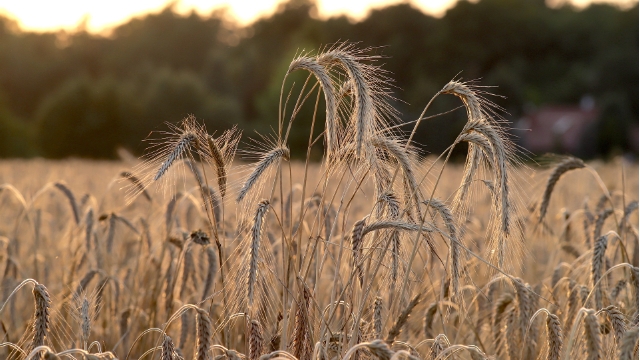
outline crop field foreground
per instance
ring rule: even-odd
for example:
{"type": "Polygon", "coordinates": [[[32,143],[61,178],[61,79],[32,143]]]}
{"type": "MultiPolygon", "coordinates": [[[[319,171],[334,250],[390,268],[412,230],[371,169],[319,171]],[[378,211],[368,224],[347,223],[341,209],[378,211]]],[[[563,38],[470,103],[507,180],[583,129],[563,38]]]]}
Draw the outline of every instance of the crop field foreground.
{"type": "MultiPolygon", "coordinates": [[[[313,55],[304,54],[293,60],[283,82],[278,114],[274,114],[273,134],[263,134],[259,141],[241,143],[238,129],[210,134],[193,115],[146,138],[148,152],[139,160],[123,151],[120,161],[48,160],[7,160],[0,163],[0,359],[38,359],[355,360],[482,359],[634,359],[638,357],[638,165],[619,158],[603,164],[565,156],[548,157],[542,166],[527,161],[510,139],[504,122],[480,86],[453,80],[432,97],[456,96],[466,109],[467,121],[446,153],[422,155],[415,146],[412,132],[399,132],[386,73],[375,65],[377,58],[346,44],[313,55]],[[311,116],[307,154],[291,154],[287,140],[303,116],[311,116]],[[449,161],[453,147],[466,146],[466,162],[458,164],[449,161]],[[309,75],[303,83],[292,86],[292,73],[309,75]]],[[[428,103],[416,127],[430,116],[428,103]]]]}

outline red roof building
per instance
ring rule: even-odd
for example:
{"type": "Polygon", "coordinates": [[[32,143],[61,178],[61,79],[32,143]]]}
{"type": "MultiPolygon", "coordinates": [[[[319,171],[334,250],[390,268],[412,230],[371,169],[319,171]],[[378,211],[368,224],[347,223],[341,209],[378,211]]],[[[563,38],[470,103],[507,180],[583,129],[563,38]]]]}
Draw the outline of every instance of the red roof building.
{"type": "Polygon", "coordinates": [[[547,152],[566,153],[578,154],[584,146],[583,139],[588,129],[592,129],[598,118],[598,112],[591,102],[590,106],[546,106],[532,112],[525,116],[520,122],[517,127],[523,130],[530,130],[525,132],[522,137],[522,144],[527,150],[538,154],[547,152]]]}

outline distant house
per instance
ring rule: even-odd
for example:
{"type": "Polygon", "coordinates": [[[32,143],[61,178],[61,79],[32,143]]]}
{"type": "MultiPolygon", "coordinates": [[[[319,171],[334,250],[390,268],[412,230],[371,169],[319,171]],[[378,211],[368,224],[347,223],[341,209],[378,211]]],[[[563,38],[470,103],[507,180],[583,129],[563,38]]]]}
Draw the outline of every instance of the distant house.
{"type": "Polygon", "coordinates": [[[586,133],[596,122],[599,114],[592,101],[583,101],[580,106],[545,106],[531,112],[521,119],[517,127],[525,131],[521,136],[522,146],[531,152],[539,154],[549,152],[579,154],[584,150],[586,133]]]}

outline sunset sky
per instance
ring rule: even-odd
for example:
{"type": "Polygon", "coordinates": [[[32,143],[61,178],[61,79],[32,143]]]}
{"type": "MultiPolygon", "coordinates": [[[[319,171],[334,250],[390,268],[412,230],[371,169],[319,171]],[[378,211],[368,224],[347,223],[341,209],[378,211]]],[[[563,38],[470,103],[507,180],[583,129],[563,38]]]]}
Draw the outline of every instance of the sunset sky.
{"type": "MultiPolygon", "coordinates": [[[[0,5],[0,14],[16,19],[23,30],[44,31],[63,29],[72,30],[84,22],[88,31],[99,32],[125,22],[131,18],[151,12],[157,12],[172,2],[177,2],[176,10],[185,14],[193,9],[202,14],[207,14],[216,8],[227,7],[231,15],[244,24],[248,23],[259,17],[268,15],[273,12],[281,0],[121,0],[99,1],[75,0],[1,0],[0,5]]],[[[318,0],[319,16],[326,17],[345,13],[355,19],[362,19],[370,9],[407,1],[393,0],[318,0]]],[[[446,10],[455,4],[456,0],[411,0],[410,3],[428,13],[438,16],[443,15],[446,10]]],[[[610,2],[626,6],[636,3],[638,0],[598,0],[602,2],[610,2]]],[[[570,0],[577,6],[584,6],[596,0],[570,0]]],[[[553,4],[566,2],[566,0],[548,0],[553,4]]]]}

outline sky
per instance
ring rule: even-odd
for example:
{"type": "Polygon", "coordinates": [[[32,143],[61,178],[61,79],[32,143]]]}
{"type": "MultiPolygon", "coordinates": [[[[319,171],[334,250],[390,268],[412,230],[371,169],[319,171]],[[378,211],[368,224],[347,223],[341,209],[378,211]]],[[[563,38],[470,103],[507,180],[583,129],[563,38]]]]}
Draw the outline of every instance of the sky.
{"type": "MultiPolygon", "coordinates": [[[[54,31],[62,29],[73,31],[81,26],[92,32],[101,32],[125,22],[132,18],[151,12],[158,12],[174,1],[178,12],[185,13],[195,10],[201,14],[208,14],[215,9],[226,7],[231,15],[242,24],[248,24],[257,18],[271,14],[283,0],[109,0],[0,0],[0,13],[17,21],[21,29],[31,31],[54,31]]],[[[441,17],[457,0],[318,0],[319,17],[324,18],[341,14],[345,14],[357,20],[365,17],[370,9],[383,7],[394,3],[409,2],[427,13],[441,17]]],[[[547,0],[551,5],[568,1],[579,7],[583,7],[594,1],[616,3],[626,7],[638,0],[547,0]]]]}

